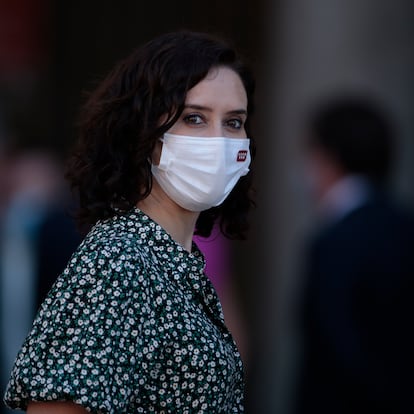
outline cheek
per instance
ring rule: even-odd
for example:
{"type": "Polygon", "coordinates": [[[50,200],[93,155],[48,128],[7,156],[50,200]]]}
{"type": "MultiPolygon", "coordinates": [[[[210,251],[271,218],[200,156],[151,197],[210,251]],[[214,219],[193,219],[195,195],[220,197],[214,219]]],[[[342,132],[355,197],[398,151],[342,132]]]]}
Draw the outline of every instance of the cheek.
{"type": "Polygon", "coordinates": [[[197,129],[194,125],[190,125],[186,123],[183,119],[178,119],[175,123],[167,132],[171,134],[180,135],[193,135],[197,132],[193,132],[194,130],[197,131],[197,129]]]}
{"type": "Polygon", "coordinates": [[[247,133],[246,128],[244,125],[241,129],[241,132],[240,133],[242,138],[249,138],[248,134],[247,133]]]}

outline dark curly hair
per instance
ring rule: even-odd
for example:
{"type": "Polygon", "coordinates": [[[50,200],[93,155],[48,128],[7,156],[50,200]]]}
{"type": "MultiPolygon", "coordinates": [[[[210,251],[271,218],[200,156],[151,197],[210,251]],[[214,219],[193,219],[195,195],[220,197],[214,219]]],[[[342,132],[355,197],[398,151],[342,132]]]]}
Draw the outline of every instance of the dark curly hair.
{"type": "MultiPolygon", "coordinates": [[[[108,218],[119,212],[126,212],[150,194],[152,186],[151,165],[148,161],[159,138],[175,124],[184,109],[187,92],[203,79],[213,67],[224,66],[232,69],[240,76],[247,94],[249,116],[253,111],[254,80],[251,73],[237,56],[233,48],[212,36],[201,33],[182,31],[162,35],[140,47],[116,66],[89,97],[81,114],[79,139],[67,166],[66,177],[78,198],[79,206],[77,217],[81,228],[85,231],[98,220],[108,218]]],[[[206,237],[210,235],[214,223],[218,221],[222,232],[227,238],[244,239],[248,228],[247,213],[254,204],[251,195],[251,173],[241,178],[229,196],[220,206],[201,212],[196,225],[196,234],[206,237]]],[[[251,141],[252,158],[256,150],[247,120],[246,131],[251,141]]]]}

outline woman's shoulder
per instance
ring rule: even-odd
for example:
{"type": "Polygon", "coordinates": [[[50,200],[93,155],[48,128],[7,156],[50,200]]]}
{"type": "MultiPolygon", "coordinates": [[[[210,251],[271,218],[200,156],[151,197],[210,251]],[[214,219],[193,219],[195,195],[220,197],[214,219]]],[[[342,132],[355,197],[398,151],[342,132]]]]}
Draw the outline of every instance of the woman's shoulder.
{"type": "Polygon", "coordinates": [[[148,249],[138,241],[135,234],[130,232],[122,226],[117,226],[110,222],[97,224],[88,234],[73,254],[64,270],[57,280],[53,290],[71,289],[80,285],[109,285],[121,280],[125,285],[128,281],[142,284],[146,282],[145,274],[150,268],[149,263],[150,257],[148,249]]]}
{"type": "MultiPolygon", "coordinates": [[[[145,251],[119,227],[98,224],[87,236],[73,255],[64,271],[59,277],[43,303],[30,332],[17,358],[6,394],[7,403],[14,408],[26,408],[28,401],[64,400],[69,399],[94,411],[105,412],[111,398],[101,385],[111,378],[111,393],[116,395],[114,405],[128,404],[125,395],[132,395],[129,361],[136,358],[143,323],[156,324],[151,279],[148,275],[148,266],[143,265],[145,251]]],[[[121,412],[121,408],[117,406],[110,412],[121,412]]]]}
{"type": "Polygon", "coordinates": [[[117,225],[116,221],[112,220],[96,224],[71,257],[66,267],[57,279],[43,302],[35,320],[33,327],[32,336],[50,328],[51,333],[58,325],[63,329],[69,321],[75,320],[86,325],[91,329],[98,329],[99,325],[98,321],[112,320],[114,314],[118,318],[128,318],[131,312],[140,314],[144,309],[151,314],[154,303],[152,299],[154,287],[153,268],[150,263],[151,257],[144,244],[137,241],[137,237],[123,225],[117,225]]]}
{"type": "Polygon", "coordinates": [[[115,216],[109,219],[97,222],[84,239],[69,261],[68,267],[76,263],[86,261],[90,267],[94,264],[101,265],[110,261],[127,262],[133,262],[137,264],[141,261],[146,261],[151,255],[147,244],[143,243],[140,234],[140,224],[130,220],[128,216],[115,216]]]}
{"type": "Polygon", "coordinates": [[[131,218],[126,217],[111,219],[97,223],[79,246],[70,259],[66,267],[57,279],[42,305],[36,321],[42,325],[47,320],[62,319],[62,314],[80,314],[104,311],[126,309],[134,304],[135,310],[151,309],[155,306],[153,298],[166,282],[163,278],[163,273],[159,271],[159,264],[146,238],[141,237],[141,227],[136,223],[127,221],[131,218]]]}

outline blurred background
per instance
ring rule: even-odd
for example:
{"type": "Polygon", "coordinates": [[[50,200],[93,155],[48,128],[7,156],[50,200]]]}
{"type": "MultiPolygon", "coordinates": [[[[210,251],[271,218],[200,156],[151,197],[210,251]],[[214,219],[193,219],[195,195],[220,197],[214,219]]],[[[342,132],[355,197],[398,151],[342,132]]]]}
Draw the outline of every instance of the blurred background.
{"type": "Polygon", "coordinates": [[[142,43],[161,33],[182,28],[212,32],[230,39],[248,60],[257,78],[256,112],[253,123],[258,152],[254,167],[257,195],[257,209],[252,218],[252,230],[248,242],[227,243],[216,235],[202,245],[210,265],[209,273],[223,301],[225,315],[243,354],[247,375],[247,412],[289,414],[293,411],[301,342],[295,315],[302,287],[302,245],[313,223],[314,207],[308,193],[303,158],[302,117],[319,98],[337,92],[355,92],[373,97],[389,114],[397,125],[398,141],[396,160],[389,183],[390,193],[410,210],[414,210],[414,72],[414,3],[410,0],[268,0],[152,1],[104,1],[0,0],[0,322],[1,384],[3,389],[15,354],[28,330],[36,307],[80,239],[66,213],[72,202],[62,175],[64,161],[76,136],[76,120],[85,95],[116,62],[142,43]]]}

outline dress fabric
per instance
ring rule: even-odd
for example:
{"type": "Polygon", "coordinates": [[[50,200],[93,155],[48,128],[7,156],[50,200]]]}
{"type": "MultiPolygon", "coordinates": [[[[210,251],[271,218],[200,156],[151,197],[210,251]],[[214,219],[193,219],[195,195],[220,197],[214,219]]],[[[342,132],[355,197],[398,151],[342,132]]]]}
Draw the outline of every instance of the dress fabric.
{"type": "Polygon", "coordinates": [[[177,243],[157,224],[135,207],[129,212],[97,223],[73,255],[67,267],[59,277],[42,305],[31,330],[17,357],[5,395],[5,402],[11,408],[25,409],[29,401],[72,400],[94,413],[243,413],[243,368],[238,350],[224,322],[221,306],[213,286],[204,273],[205,261],[195,244],[191,254],[177,243]]]}

